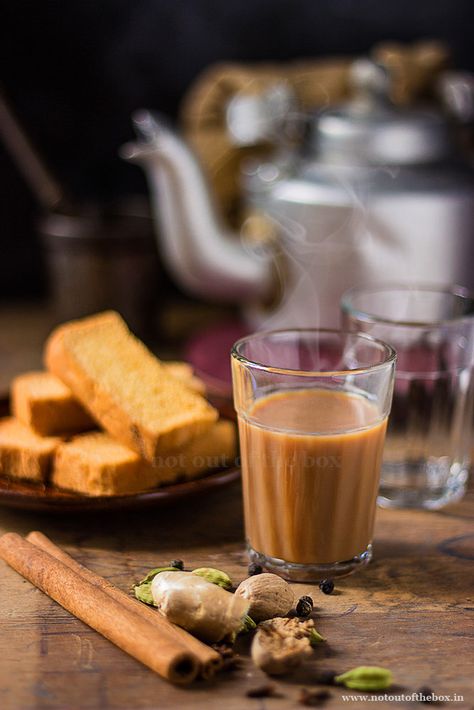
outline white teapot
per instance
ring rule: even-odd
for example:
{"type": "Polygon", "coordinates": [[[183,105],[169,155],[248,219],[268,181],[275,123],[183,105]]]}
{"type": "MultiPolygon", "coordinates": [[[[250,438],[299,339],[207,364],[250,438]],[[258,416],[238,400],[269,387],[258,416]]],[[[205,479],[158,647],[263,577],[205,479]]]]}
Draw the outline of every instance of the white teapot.
{"type": "MultiPolygon", "coordinates": [[[[428,283],[439,285],[459,283],[474,290],[474,171],[456,144],[453,122],[438,108],[421,106],[395,107],[387,97],[388,80],[384,70],[365,59],[357,61],[352,72],[357,96],[346,104],[303,117],[305,132],[299,144],[290,148],[278,139],[272,159],[244,165],[242,180],[248,208],[268,230],[264,241],[248,240],[244,234],[231,234],[220,218],[202,170],[187,143],[160,118],[144,110],[134,119],[140,141],[123,147],[121,155],[142,165],[147,171],[156,218],[159,243],[163,258],[180,284],[190,292],[204,298],[240,302],[250,327],[333,327],[339,325],[339,303],[342,293],[350,287],[371,282],[428,283]]],[[[239,144],[253,143],[264,135],[273,136],[294,115],[291,96],[283,86],[277,86],[268,94],[255,97],[235,96],[227,108],[228,129],[239,144]]]]}

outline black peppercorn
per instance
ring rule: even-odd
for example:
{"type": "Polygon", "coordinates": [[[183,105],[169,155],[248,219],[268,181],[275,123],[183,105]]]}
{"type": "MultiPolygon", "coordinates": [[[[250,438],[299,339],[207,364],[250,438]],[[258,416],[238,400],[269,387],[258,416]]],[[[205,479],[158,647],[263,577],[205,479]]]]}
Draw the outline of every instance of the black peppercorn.
{"type": "Polygon", "coordinates": [[[252,576],[260,574],[264,571],[263,570],[262,566],[256,563],[250,563],[248,567],[248,572],[249,576],[252,576]]]}
{"type": "Polygon", "coordinates": [[[183,570],[184,568],[184,562],[181,560],[177,559],[170,561],[170,567],[174,567],[180,570],[183,570]]]}
{"type": "Polygon", "coordinates": [[[296,608],[296,615],[299,617],[306,617],[310,615],[313,609],[313,599],[309,596],[305,595],[300,598],[297,603],[296,608]]]}
{"type": "Polygon", "coordinates": [[[319,586],[321,591],[325,594],[330,594],[333,592],[334,588],[334,584],[333,580],[329,579],[325,579],[320,582],[319,586]]]}

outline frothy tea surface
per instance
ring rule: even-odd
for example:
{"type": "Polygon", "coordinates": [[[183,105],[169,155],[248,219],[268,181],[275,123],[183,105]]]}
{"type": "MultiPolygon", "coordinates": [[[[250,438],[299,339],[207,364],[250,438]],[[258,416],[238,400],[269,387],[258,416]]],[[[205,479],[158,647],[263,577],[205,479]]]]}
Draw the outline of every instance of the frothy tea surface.
{"type": "Polygon", "coordinates": [[[250,411],[247,419],[239,418],[244,496],[244,508],[247,539],[252,548],[265,555],[296,563],[321,564],[346,561],[364,552],[372,538],[376,502],[386,425],[386,419],[381,420],[377,407],[362,396],[338,390],[317,389],[280,391],[257,400],[250,411]]]}

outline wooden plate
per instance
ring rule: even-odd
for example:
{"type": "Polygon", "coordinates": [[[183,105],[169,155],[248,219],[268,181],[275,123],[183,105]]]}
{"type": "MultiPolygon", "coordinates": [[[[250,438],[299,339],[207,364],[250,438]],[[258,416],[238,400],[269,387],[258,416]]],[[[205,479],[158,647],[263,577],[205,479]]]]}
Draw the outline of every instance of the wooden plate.
{"type": "Polygon", "coordinates": [[[119,496],[90,497],[75,494],[45,486],[24,482],[20,482],[0,476],[0,505],[24,510],[54,513],[69,513],[96,512],[143,508],[167,504],[228,485],[238,479],[240,475],[240,468],[228,468],[215,471],[195,480],[178,483],[135,495],[119,496]]]}

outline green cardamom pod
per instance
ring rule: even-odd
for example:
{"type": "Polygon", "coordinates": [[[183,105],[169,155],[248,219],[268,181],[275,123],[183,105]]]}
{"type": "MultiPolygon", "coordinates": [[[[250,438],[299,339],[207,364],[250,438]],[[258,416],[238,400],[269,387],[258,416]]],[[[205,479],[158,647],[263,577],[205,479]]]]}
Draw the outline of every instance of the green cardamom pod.
{"type": "Polygon", "coordinates": [[[382,667],[370,666],[361,666],[350,670],[345,673],[335,677],[335,682],[342,684],[349,688],[364,691],[377,691],[389,688],[392,683],[393,679],[391,671],[382,667]]]}
{"type": "Polygon", "coordinates": [[[206,568],[198,568],[192,571],[192,574],[199,576],[210,582],[219,586],[227,590],[232,588],[232,582],[230,578],[226,573],[216,569],[212,568],[206,568]]]}
{"type": "Polygon", "coordinates": [[[152,582],[156,575],[164,571],[182,571],[176,567],[167,566],[165,567],[161,567],[152,569],[139,583],[139,585],[150,582],[152,582]]]}
{"type": "Polygon", "coordinates": [[[151,590],[151,582],[147,582],[141,584],[134,587],[134,592],[135,596],[139,601],[149,605],[154,606],[154,602],[151,590]]]}
{"type": "Polygon", "coordinates": [[[257,625],[253,619],[248,615],[247,615],[243,618],[242,625],[242,626],[239,633],[248,633],[252,631],[256,628],[257,628],[257,625]]]}
{"type": "Polygon", "coordinates": [[[325,642],[325,638],[314,628],[313,627],[310,631],[309,635],[309,639],[311,646],[314,646],[321,642],[325,642]]]}
{"type": "Polygon", "coordinates": [[[152,569],[138,584],[134,586],[133,591],[136,598],[143,603],[154,606],[154,602],[151,591],[151,584],[156,575],[164,571],[181,571],[176,567],[161,567],[152,569]]]}

